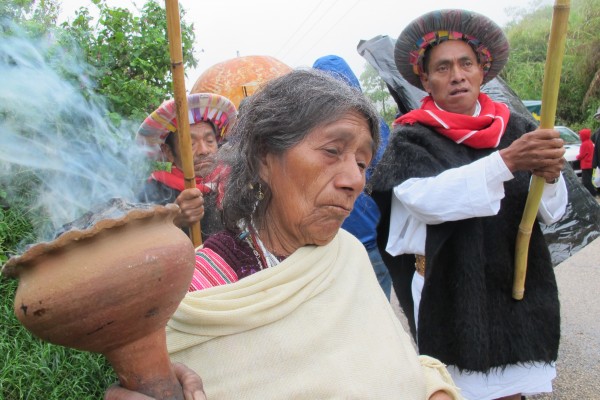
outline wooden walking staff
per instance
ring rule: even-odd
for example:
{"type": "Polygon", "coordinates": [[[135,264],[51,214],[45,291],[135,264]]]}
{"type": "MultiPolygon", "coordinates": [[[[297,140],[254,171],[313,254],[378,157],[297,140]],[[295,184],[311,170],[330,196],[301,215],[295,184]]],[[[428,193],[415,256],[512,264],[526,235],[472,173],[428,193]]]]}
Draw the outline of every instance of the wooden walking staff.
{"type": "MultiPolygon", "coordinates": [[[[555,0],[554,8],[545,66],[542,94],[541,118],[540,129],[552,129],[554,126],[562,64],[564,53],[570,5],[570,0],[555,0]]],[[[516,300],[523,299],[530,238],[533,225],[538,211],[545,183],[544,178],[537,176],[533,176],[523,215],[520,223],[516,241],[514,278],[513,282],[512,297],[516,300]]]]}
{"type": "MultiPolygon", "coordinates": [[[[187,96],[185,88],[185,81],[183,61],[180,19],[178,0],[165,0],[167,23],[167,28],[171,62],[171,69],[173,77],[173,86],[177,120],[177,133],[179,141],[179,150],[181,155],[185,186],[185,188],[196,188],[192,147],[191,143],[190,128],[188,116],[187,96]]],[[[199,221],[190,225],[190,235],[195,248],[202,244],[200,223],[199,221]]]]}

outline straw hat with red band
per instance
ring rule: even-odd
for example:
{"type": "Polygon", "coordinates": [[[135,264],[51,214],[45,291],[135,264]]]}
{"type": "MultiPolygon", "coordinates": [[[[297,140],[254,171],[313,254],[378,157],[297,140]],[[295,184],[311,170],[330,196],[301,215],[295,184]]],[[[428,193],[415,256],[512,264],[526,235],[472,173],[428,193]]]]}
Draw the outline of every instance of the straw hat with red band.
{"type": "Polygon", "coordinates": [[[509,52],[509,46],[506,36],[500,27],[490,19],[478,13],[459,9],[445,9],[429,12],[414,20],[403,30],[395,44],[394,59],[399,72],[409,83],[418,88],[423,89],[419,76],[423,73],[423,58],[427,50],[447,40],[462,40],[470,44],[477,54],[484,71],[484,78],[483,83],[490,81],[500,72],[508,60],[509,52]]]}
{"type": "MultiPolygon", "coordinates": [[[[201,122],[212,122],[217,129],[217,139],[220,144],[226,136],[227,130],[236,118],[237,112],[234,104],[226,97],[211,93],[195,93],[187,96],[189,124],[192,125],[201,122]]],[[[164,142],[169,134],[177,130],[176,110],[174,98],[164,102],[152,113],[145,119],[139,128],[137,134],[137,141],[152,148],[157,148],[164,142]]]]}

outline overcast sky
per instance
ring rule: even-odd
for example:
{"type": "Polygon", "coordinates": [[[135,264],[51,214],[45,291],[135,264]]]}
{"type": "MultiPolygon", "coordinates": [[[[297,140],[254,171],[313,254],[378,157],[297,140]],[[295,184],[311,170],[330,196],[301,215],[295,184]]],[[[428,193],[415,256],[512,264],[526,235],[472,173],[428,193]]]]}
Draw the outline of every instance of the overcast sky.
{"type": "MultiPolygon", "coordinates": [[[[190,89],[197,78],[205,69],[215,64],[237,56],[258,55],[268,55],[276,58],[292,67],[311,66],[315,59],[324,55],[335,54],[345,58],[357,76],[364,70],[365,61],[356,51],[357,44],[363,39],[367,40],[381,34],[396,38],[406,24],[423,13],[440,8],[464,8],[484,14],[503,26],[509,21],[515,9],[530,8],[536,3],[553,4],[551,0],[365,0],[303,0],[297,1],[261,0],[180,0],[180,5],[186,12],[184,21],[194,24],[196,39],[195,54],[199,62],[197,69],[186,71],[187,78],[186,89],[190,89]]],[[[81,6],[88,6],[92,14],[96,7],[88,0],[61,0],[62,11],[61,20],[72,19],[75,10],[81,6]]],[[[108,0],[108,4],[140,9],[145,0],[108,0]]]]}

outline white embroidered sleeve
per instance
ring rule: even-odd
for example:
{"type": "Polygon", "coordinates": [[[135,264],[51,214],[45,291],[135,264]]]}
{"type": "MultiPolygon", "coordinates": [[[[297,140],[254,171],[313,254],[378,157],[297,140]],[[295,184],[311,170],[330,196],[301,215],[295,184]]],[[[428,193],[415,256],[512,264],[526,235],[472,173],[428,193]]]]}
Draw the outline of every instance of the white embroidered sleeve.
{"type": "Polygon", "coordinates": [[[565,181],[561,173],[561,175],[558,182],[554,184],[546,184],[544,188],[538,212],[538,216],[542,222],[548,225],[556,222],[561,219],[565,212],[568,201],[568,193],[565,181]]]}
{"type": "Polygon", "coordinates": [[[465,166],[448,170],[434,177],[410,179],[395,187],[392,196],[390,230],[386,249],[391,255],[405,254],[424,254],[424,249],[427,224],[435,224],[475,217],[495,215],[499,211],[501,199],[505,196],[503,182],[514,178],[497,151],[490,155],[465,166]]]}

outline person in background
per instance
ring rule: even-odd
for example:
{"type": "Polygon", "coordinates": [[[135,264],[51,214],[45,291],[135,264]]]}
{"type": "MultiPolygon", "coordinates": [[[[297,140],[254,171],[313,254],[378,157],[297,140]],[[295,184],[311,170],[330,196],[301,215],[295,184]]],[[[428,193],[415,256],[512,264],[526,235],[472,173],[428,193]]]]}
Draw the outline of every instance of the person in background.
{"type": "MultiPolygon", "coordinates": [[[[599,165],[600,157],[600,127],[596,129],[593,135],[594,149],[592,164],[592,171],[596,170],[600,164],[599,165]]],[[[595,195],[600,197],[600,177],[597,173],[595,177],[596,183],[595,181],[596,190],[595,195]]],[[[599,106],[596,112],[593,117],[595,119],[600,122],[600,108],[599,106]]]]}
{"type": "MultiPolygon", "coordinates": [[[[377,245],[377,227],[380,217],[379,209],[372,198],[364,192],[360,192],[353,209],[341,226],[360,240],[367,250],[379,283],[387,298],[390,299],[392,282],[390,274],[383,261],[377,245]]],[[[329,55],[318,58],[313,64],[313,68],[325,71],[340,79],[352,87],[362,92],[359,81],[345,60],[337,55],[329,55]]],[[[384,119],[380,116],[380,145],[366,173],[367,183],[373,170],[379,161],[388,142],[389,136],[389,128],[384,119]]]]}
{"type": "Polygon", "coordinates": [[[582,183],[592,196],[596,196],[596,189],[592,183],[592,164],[594,153],[594,144],[591,140],[591,129],[585,128],[579,131],[581,142],[578,155],[575,157],[580,161],[580,165],[582,173],[581,180],[582,178],[582,183]]]}
{"type": "Polygon", "coordinates": [[[185,188],[182,160],[177,132],[176,110],[174,99],[167,100],[143,121],[137,132],[137,142],[149,148],[152,155],[170,163],[170,170],[159,170],[153,171],[138,197],[140,201],[160,204],[175,203],[180,207],[181,213],[174,220],[175,225],[185,229],[200,220],[203,240],[211,234],[223,228],[219,211],[224,189],[225,169],[215,163],[215,158],[220,145],[224,142],[227,130],[236,118],[236,109],[232,102],[222,96],[209,93],[198,93],[187,96],[188,109],[196,188],[185,188]]]}
{"type": "MultiPolygon", "coordinates": [[[[365,248],[354,236],[340,228],[364,188],[367,169],[379,144],[379,115],[369,100],[360,92],[321,71],[310,69],[294,71],[270,81],[249,98],[232,129],[224,162],[231,168],[223,201],[223,215],[226,229],[210,237],[196,253],[212,264],[213,270],[227,270],[234,279],[229,283],[218,283],[187,294],[168,324],[166,334],[171,360],[185,364],[201,376],[208,399],[310,399],[437,400],[461,398],[443,365],[431,357],[418,357],[408,335],[379,287],[365,248]]],[[[110,389],[105,399],[133,399],[136,394],[117,387],[110,389]]],[[[203,273],[209,279],[210,270],[203,273]]]]}
{"type": "Polygon", "coordinates": [[[381,208],[388,230],[379,233],[386,238],[386,251],[394,257],[392,268],[409,267],[413,278],[393,284],[397,292],[408,293],[413,302],[401,304],[415,326],[419,352],[439,359],[445,364],[465,398],[473,400],[520,399],[522,394],[551,392],[560,337],[560,318],[558,292],[549,251],[538,222],[534,224],[530,242],[525,298],[516,302],[512,296],[516,236],[528,193],[532,172],[546,181],[538,216],[546,223],[556,222],[564,214],[567,198],[566,186],[561,174],[564,163],[564,143],[555,129],[540,129],[531,121],[481,92],[480,87],[498,74],[508,59],[508,42],[501,28],[485,16],[465,10],[445,8],[422,15],[404,28],[395,45],[394,59],[399,72],[409,83],[426,92],[420,108],[400,116],[395,122],[390,142],[371,179],[373,194],[381,208]]]}

